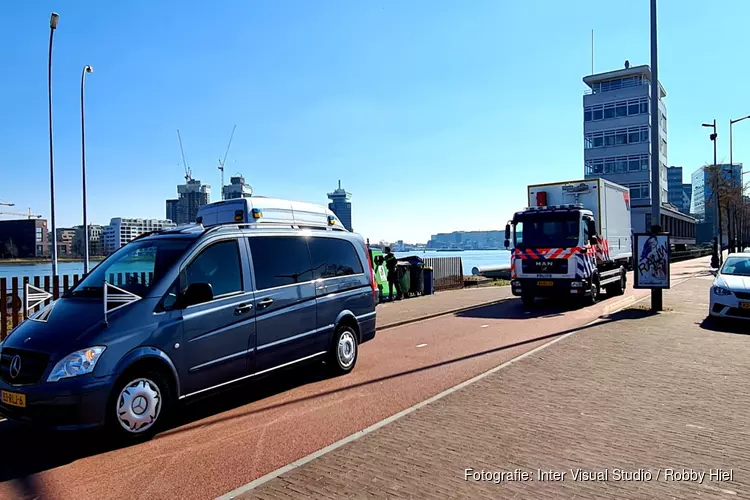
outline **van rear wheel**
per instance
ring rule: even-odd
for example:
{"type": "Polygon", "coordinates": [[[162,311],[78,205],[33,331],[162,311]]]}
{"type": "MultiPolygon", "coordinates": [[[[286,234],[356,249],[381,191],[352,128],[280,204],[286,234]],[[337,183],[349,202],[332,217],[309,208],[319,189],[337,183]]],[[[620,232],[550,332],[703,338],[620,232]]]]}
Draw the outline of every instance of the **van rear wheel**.
{"type": "Polygon", "coordinates": [[[327,364],[335,375],[341,375],[346,374],[352,371],[356,363],[358,355],[358,347],[357,334],[350,326],[342,325],[334,333],[332,344],[327,357],[327,364]]]}

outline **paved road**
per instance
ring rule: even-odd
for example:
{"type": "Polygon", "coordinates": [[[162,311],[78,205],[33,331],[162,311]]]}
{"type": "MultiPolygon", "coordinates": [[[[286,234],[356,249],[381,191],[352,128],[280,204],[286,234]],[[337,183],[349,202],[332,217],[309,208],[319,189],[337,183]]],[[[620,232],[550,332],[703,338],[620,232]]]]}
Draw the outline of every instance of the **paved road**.
{"type": "MultiPolygon", "coordinates": [[[[356,370],[346,377],[328,378],[318,367],[308,367],[192,403],[183,409],[176,427],[149,442],[115,450],[96,433],[33,435],[9,422],[0,422],[0,481],[0,498],[21,498],[41,493],[43,498],[65,498],[84,495],[99,498],[213,498],[351,434],[533,348],[555,336],[577,328],[610,311],[648,293],[629,289],[625,296],[606,300],[594,307],[562,311],[556,304],[542,303],[532,312],[525,312],[517,299],[482,308],[380,331],[374,342],[363,345],[356,370]]],[[[705,259],[675,264],[672,268],[673,280],[705,268],[705,259]]]]}

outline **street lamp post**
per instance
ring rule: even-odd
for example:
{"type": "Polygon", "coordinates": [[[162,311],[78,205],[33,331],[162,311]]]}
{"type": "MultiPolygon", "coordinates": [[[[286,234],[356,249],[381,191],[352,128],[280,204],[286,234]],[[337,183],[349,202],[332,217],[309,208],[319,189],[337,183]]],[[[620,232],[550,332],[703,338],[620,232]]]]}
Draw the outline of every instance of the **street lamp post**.
{"type": "MultiPolygon", "coordinates": [[[[740,205],[741,209],[739,215],[739,243],[741,247],[744,247],[744,233],[743,226],[745,222],[744,205],[744,172],[741,172],[740,177],[740,205]]],[[[738,119],[730,120],[729,124],[730,136],[729,134],[730,142],[730,168],[733,168],[733,125],[746,119],[750,119],[750,115],[738,119]]],[[[737,215],[735,212],[735,220],[737,219],[737,215]]]]}
{"type": "Polygon", "coordinates": [[[85,119],[84,100],[85,78],[87,73],[93,72],[92,66],[87,65],[82,69],[81,84],[81,136],[82,142],[81,146],[82,150],[82,185],[83,207],[84,252],[84,274],[89,274],[89,229],[87,219],[87,202],[86,179],[86,165],[85,142],[85,119]]]}
{"type": "Polygon", "coordinates": [[[717,159],[717,137],[718,137],[716,125],[716,121],[715,118],[711,124],[702,124],[703,127],[709,127],[713,129],[713,133],[709,136],[711,141],[713,142],[713,167],[711,171],[712,174],[714,215],[714,225],[715,231],[718,226],[718,235],[717,239],[718,243],[718,253],[716,256],[717,265],[713,267],[719,267],[723,259],[722,240],[722,229],[719,199],[719,179],[720,171],[718,170],[717,159]]]}
{"type": "Polygon", "coordinates": [[[56,13],[52,13],[50,19],[50,30],[48,60],[48,97],[49,119],[49,151],[50,173],[50,188],[51,210],[50,218],[51,220],[52,245],[51,249],[52,267],[52,273],[53,277],[57,275],[57,240],[55,214],[54,174],[53,134],[52,115],[52,58],[53,38],[58,22],[60,16],[56,13]]]}
{"type": "MultiPolygon", "coordinates": [[[[661,232],[661,181],[660,142],[660,87],[658,77],[658,52],[657,29],[657,0],[650,0],[650,28],[651,86],[650,90],[651,122],[650,130],[651,134],[651,207],[652,228],[648,228],[653,233],[661,232]]],[[[651,290],[651,311],[661,311],[663,307],[663,295],[661,289],[657,288],[651,290]]]]}

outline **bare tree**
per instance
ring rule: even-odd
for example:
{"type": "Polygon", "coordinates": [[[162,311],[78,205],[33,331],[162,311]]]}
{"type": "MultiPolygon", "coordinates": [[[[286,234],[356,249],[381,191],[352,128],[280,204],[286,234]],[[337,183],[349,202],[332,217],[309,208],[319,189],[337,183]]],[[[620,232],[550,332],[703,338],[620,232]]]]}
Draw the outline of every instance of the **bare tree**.
{"type": "Polygon", "coordinates": [[[5,253],[9,258],[13,259],[17,258],[18,254],[18,248],[15,243],[14,243],[12,238],[9,238],[5,243],[5,253]]]}
{"type": "Polygon", "coordinates": [[[723,246],[724,230],[726,230],[730,252],[735,251],[735,243],[742,243],[741,231],[744,208],[747,204],[743,197],[743,188],[740,182],[735,178],[734,173],[731,169],[724,169],[722,165],[707,165],[702,168],[708,173],[711,196],[705,201],[711,202],[712,207],[717,195],[719,208],[718,220],[721,237],[720,246],[723,246]]]}

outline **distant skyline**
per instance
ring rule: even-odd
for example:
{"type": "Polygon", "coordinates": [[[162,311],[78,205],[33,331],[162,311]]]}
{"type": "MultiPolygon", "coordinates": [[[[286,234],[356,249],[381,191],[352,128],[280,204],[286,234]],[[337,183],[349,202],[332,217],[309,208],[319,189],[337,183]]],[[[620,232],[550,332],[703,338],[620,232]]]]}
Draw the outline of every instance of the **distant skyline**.
{"type": "MultiPolygon", "coordinates": [[[[87,157],[90,223],[107,224],[112,217],[165,218],[165,199],[176,197],[176,184],[185,181],[176,131],[179,127],[193,177],[212,186],[212,201],[220,199],[219,159],[223,156],[233,125],[237,125],[224,177],[240,172],[257,194],[324,204],[339,180],[352,197],[353,227],[372,241],[423,241],[438,232],[500,229],[525,202],[527,184],[583,177],[582,78],[591,72],[591,28],[595,31],[595,73],[649,62],[649,1],[621,3],[543,0],[532,4],[485,0],[462,4],[447,1],[315,2],[225,0],[220,2],[134,0],[125,6],[84,0],[74,2],[42,1],[0,3],[0,65],[8,70],[0,83],[0,199],[15,202],[14,212],[34,211],[49,219],[46,76],[50,12],[61,14],[54,45],[53,84],[58,228],[82,224],[80,189],[80,75],[85,64],[94,66],[86,81],[87,157]]],[[[704,123],[716,119],[719,127],[719,162],[729,162],[728,120],[750,114],[750,99],[745,89],[750,73],[744,62],[745,22],[750,16],[750,3],[742,0],[716,0],[710,7],[676,0],[659,0],[660,79],[666,90],[669,119],[669,165],[683,166],[685,177],[712,160],[712,149],[704,123]]],[[[734,162],[744,162],[750,153],[750,120],[734,126],[734,162]]]]}

